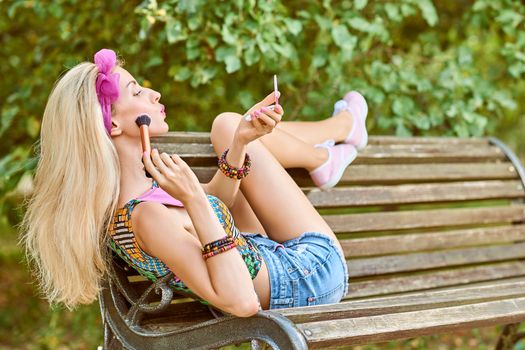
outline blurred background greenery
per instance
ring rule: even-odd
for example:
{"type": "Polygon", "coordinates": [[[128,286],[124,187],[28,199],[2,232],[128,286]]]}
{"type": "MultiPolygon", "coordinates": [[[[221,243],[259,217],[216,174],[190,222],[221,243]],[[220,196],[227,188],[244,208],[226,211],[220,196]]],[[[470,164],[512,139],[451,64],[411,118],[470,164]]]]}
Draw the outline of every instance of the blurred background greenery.
{"type": "MultiPolygon", "coordinates": [[[[240,0],[224,1],[178,0],[154,1],[0,0],[0,76],[0,265],[0,349],[92,349],[102,343],[102,328],[97,304],[86,306],[72,313],[59,309],[50,310],[33,285],[17,240],[16,227],[23,213],[22,200],[31,188],[31,178],[36,161],[35,144],[39,137],[41,116],[53,84],[63,72],[80,62],[92,59],[99,48],[113,48],[125,62],[125,67],[143,85],[161,92],[171,130],[209,131],[213,117],[224,111],[243,112],[271,91],[273,73],[278,75],[285,120],[320,120],[331,115],[334,102],[350,89],[360,90],[369,102],[369,129],[371,134],[462,136],[498,136],[525,161],[525,125],[523,101],[525,94],[525,4],[514,0],[398,0],[294,1],[272,0],[240,0]]],[[[432,337],[361,348],[366,349],[413,349],[464,348],[481,349],[494,343],[497,327],[451,336],[432,337]]]]}

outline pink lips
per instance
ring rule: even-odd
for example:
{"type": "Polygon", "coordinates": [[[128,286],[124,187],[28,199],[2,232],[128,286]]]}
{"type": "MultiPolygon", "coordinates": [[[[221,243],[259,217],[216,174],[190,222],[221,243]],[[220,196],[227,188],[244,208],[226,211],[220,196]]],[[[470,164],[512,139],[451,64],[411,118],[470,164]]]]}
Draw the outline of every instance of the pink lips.
{"type": "Polygon", "coordinates": [[[165,106],[163,105],[162,104],[161,113],[165,114],[165,106]]]}

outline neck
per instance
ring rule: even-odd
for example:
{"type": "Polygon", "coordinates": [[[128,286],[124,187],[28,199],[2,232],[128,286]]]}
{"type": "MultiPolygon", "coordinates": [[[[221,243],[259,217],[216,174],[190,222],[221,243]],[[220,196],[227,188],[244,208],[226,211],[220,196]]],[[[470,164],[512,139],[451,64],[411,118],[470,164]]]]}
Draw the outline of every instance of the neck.
{"type": "Polygon", "coordinates": [[[148,190],[152,185],[152,179],[146,177],[142,160],[142,148],[140,138],[133,138],[125,135],[121,135],[118,137],[112,139],[118,153],[121,172],[119,201],[122,205],[129,200],[137,197],[148,190]]]}

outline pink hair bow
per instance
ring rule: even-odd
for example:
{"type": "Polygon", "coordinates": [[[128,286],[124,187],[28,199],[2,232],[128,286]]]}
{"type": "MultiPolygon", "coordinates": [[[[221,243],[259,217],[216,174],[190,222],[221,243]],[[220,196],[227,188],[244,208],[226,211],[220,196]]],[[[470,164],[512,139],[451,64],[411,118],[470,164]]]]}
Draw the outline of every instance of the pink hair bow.
{"type": "Polygon", "coordinates": [[[109,136],[111,133],[111,104],[117,100],[119,96],[119,73],[110,73],[116,64],[116,55],[113,50],[105,49],[101,49],[94,55],[94,61],[98,68],[99,72],[96,81],[96,91],[102,110],[104,124],[109,136]]]}

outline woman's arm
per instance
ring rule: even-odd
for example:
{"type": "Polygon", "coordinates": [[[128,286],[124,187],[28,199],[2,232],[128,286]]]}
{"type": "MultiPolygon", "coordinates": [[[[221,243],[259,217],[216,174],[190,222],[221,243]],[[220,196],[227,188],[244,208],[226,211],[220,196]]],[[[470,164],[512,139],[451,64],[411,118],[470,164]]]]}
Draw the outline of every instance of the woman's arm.
{"type": "MultiPolygon", "coordinates": [[[[245,114],[252,114],[251,121],[241,118],[228,153],[225,160],[232,166],[238,168],[242,167],[245,157],[247,144],[254,140],[271,132],[281,119],[284,112],[280,105],[276,105],[273,110],[265,108],[275,101],[276,94],[272,93],[251,108],[245,114]],[[252,113],[258,113],[255,117],[252,113]]],[[[226,176],[218,169],[217,172],[209,183],[202,187],[206,192],[220,198],[228,207],[233,206],[240,186],[240,181],[226,176]]],[[[280,96],[279,91],[276,96],[280,96]]]]}
{"type": "Polygon", "coordinates": [[[226,233],[203,192],[190,201],[184,204],[191,218],[199,238],[196,238],[181,225],[163,204],[152,202],[145,202],[138,205],[132,213],[132,225],[140,247],[147,253],[160,259],[197,295],[222,310],[240,317],[247,317],[255,314],[259,308],[259,302],[255,293],[250,274],[238,250],[234,248],[204,260],[201,251],[202,245],[220,238],[225,237],[226,233]]]}
{"type": "MultiPolygon", "coordinates": [[[[233,178],[229,178],[218,169],[214,176],[204,188],[205,192],[215,196],[225,203],[228,207],[232,207],[235,201],[240,185],[240,180],[233,178]]],[[[235,136],[226,157],[226,161],[232,166],[239,168],[243,165],[245,158],[247,146],[236,137],[235,136]]]]}

